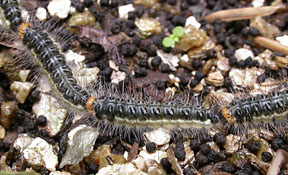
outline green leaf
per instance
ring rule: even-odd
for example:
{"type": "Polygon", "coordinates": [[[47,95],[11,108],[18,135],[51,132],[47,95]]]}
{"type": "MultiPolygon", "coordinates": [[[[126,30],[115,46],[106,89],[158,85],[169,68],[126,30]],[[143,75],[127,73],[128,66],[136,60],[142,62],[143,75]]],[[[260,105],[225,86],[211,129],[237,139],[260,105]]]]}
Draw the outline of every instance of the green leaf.
{"type": "Polygon", "coordinates": [[[175,36],[180,37],[184,35],[184,28],[182,26],[178,26],[174,28],[172,32],[175,36]]]}
{"type": "Polygon", "coordinates": [[[179,38],[177,37],[173,38],[173,39],[176,43],[179,42],[179,38]]]}
{"type": "Polygon", "coordinates": [[[171,47],[175,45],[175,41],[171,38],[169,37],[165,37],[162,41],[163,46],[166,47],[171,47]]]}

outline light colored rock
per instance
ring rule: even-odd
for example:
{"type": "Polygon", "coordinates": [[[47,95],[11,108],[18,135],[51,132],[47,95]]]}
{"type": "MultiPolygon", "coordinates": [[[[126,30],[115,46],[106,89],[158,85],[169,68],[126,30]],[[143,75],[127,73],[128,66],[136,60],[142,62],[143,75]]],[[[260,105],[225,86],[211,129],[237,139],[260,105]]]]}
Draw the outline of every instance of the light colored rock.
{"type": "Polygon", "coordinates": [[[119,71],[119,66],[118,66],[111,60],[109,60],[109,67],[114,70],[117,71],[119,71]]]}
{"type": "Polygon", "coordinates": [[[25,82],[27,79],[28,75],[30,72],[30,70],[22,70],[19,72],[19,76],[22,82],[25,82]]]}
{"type": "Polygon", "coordinates": [[[5,128],[1,125],[0,126],[0,140],[4,139],[6,132],[5,128]]]}
{"type": "Polygon", "coordinates": [[[176,71],[176,66],[177,68],[179,64],[177,63],[181,60],[176,56],[174,55],[176,54],[166,53],[160,50],[157,50],[157,54],[161,59],[164,64],[168,64],[170,69],[173,71],[176,71]]]}
{"type": "Polygon", "coordinates": [[[223,73],[225,73],[229,71],[230,69],[229,60],[226,58],[222,56],[218,56],[217,62],[216,64],[218,69],[223,73]]]}
{"type": "Polygon", "coordinates": [[[276,40],[278,41],[283,45],[288,46],[288,35],[282,35],[284,36],[276,37],[276,40]]]}
{"type": "Polygon", "coordinates": [[[13,82],[10,86],[10,88],[16,98],[19,103],[23,104],[28,96],[33,87],[33,84],[29,82],[22,82],[17,81],[13,82]]]}
{"type": "Polygon", "coordinates": [[[69,131],[68,138],[67,151],[66,151],[62,160],[59,167],[62,168],[66,165],[71,165],[79,163],[83,158],[84,157],[89,155],[93,150],[94,144],[99,134],[96,128],[89,127],[85,125],[81,125],[69,131]]]}
{"type": "Polygon", "coordinates": [[[166,171],[164,170],[162,165],[154,160],[150,160],[146,161],[146,163],[148,168],[146,172],[150,175],[165,175],[166,173],[166,171]]]}
{"type": "Polygon", "coordinates": [[[70,9],[71,5],[71,1],[69,0],[52,0],[48,5],[47,7],[48,11],[49,12],[51,16],[58,16],[59,18],[64,19],[68,16],[70,9]]]}
{"type": "Polygon", "coordinates": [[[97,80],[98,75],[97,77],[97,75],[100,70],[98,69],[100,68],[95,67],[91,68],[83,68],[79,70],[76,72],[74,72],[74,77],[75,77],[78,84],[83,88],[85,88],[87,84],[91,83],[96,80],[97,80]]]}
{"type": "Polygon", "coordinates": [[[55,135],[59,132],[64,121],[67,113],[66,109],[60,107],[62,106],[57,102],[59,101],[50,95],[42,94],[41,93],[41,97],[40,101],[39,101],[33,105],[32,109],[34,114],[36,114],[37,117],[41,115],[44,115],[47,119],[47,124],[45,128],[46,128],[49,133],[50,136],[54,136],[55,135]]]}
{"type": "Polygon", "coordinates": [[[217,71],[215,72],[213,72],[209,73],[206,79],[206,81],[214,86],[218,87],[223,85],[224,83],[224,76],[220,73],[222,72],[217,71]]]}
{"type": "Polygon", "coordinates": [[[257,78],[260,74],[264,73],[264,70],[260,69],[255,68],[257,67],[251,67],[253,68],[240,69],[236,68],[232,68],[229,73],[229,76],[233,83],[238,86],[241,87],[249,87],[254,88],[257,84],[257,78]]]}
{"type": "Polygon", "coordinates": [[[95,175],[146,175],[148,174],[138,169],[131,163],[126,163],[128,164],[115,164],[107,166],[99,170],[97,174],[95,175]]]}
{"type": "Polygon", "coordinates": [[[236,50],[234,55],[237,59],[237,61],[239,61],[244,60],[250,56],[253,60],[254,56],[254,55],[252,51],[248,49],[244,48],[241,48],[236,50]]]}
{"type": "Polygon", "coordinates": [[[194,16],[189,16],[186,20],[185,27],[189,25],[191,25],[195,27],[196,29],[200,29],[201,25],[196,19],[194,16]]]}
{"type": "Polygon", "coordinates": [[[5,154],[1,156],[0,161],[0,169],[1,171],[5,171],[9,172],[12,171],[11,167],[8,166],[6,162],[7,158],[7,155],[5,154]]]}
{"type": "Polygon", "coordinates": [[[159,161],[163,158],[166,158],[167,156],[166,152],[158,150],[156,150],[156,151],[152,153],[148,153],[146,149],[144,150],[142,150],[139,154],[140,157],[141,155],[144,159],[145,160],[150,160],[148,159],[152,160],[156,160],[159,164],[161,162],[159,161]]]}
{"type": "Polygon", "coordinates": [[[47,10],[45,8],[41,7],[39,7],[38,9],[37,7],[36,13],[37,14],[35,14],[37,18],[41,21],[42,21],[46,20],[47,16],[47,10]]]}
{"type": "Polygon", "coordinates": [[[74,52],[71,50],[69,50],[65,55],[65,60],[68,62],[74,62],[77,66],[81,61],[82,63],[85,59],[85,56],[79,54],[74,52]]]}
{"type": "Polygon", "coordinates": [[[51,92],[52,88],[50,82],[50,81],[47,76],[41,76],[41,78],[39,80],[39,88],[38,86],[39,91],[41,91],[43,93],[47,93],[51,92]]]}
{"type": "Polygon", "coordinates": [[[146,171],[147,167],[146,162],[145,164],[145,160],[142,156],[138,156],[136,159],[132,160],[132,162],[137,168],[138,169],[142,171],[146,171]]]}
{"type": "Polygon", "coordinates": [[[142,34],[145,36],[148,36],[154,33],[160,33],[161,31],[161,26],[160,22],[156,19],[154,18],[150,18],[145,17],[138,19],[138,17],[135,21],[135,24],[141,33],[142,34]]]}
{"type": "Polygon", "coordinates": [[[56,171],[54,172],[50,172],[50,174],[48,175],[72,175],[68,172],[62,171],[56,171]]]}
{"type": "Polygon", "coordinates": [[[163,145],[169,142],[171,138],[170,134],[168,129],[163,128],[160,128],[153,130],[149,132],[145,132],[144,135],[146,137],[147,141],[152,142],[153,142],[157,145],[163,145]]]}
{"type": "Polygon", "coordinates": [[[240,136],[237,136],[230,134],[227,136],[226,137],[226,142],[224,146],[225,149],[227,153],[231,153],[231,154],[239,150],[239,149],[241,145],[240,139],[241,140],[240,136]]]}
{"type": "Polygon", "coordinates": [[[264,5],[265,0],[253,0],[251,3],[253,7],[260,7],[264,5]]]}
{"type": "Polygon", "coordinates": [[[187,63],[189,62],[189,58],[187,54],[184,54],[180,59],[180,61],[187,63]]]}
{"type": "Polygon", "coordinates": [[[32,138],[27,135],[29,134],[19,134],[13,145],[14,148],[21,152],[29,146],[33,140],[32,138]]]}
{"type": "Polygon", "coordinates": [[[52,171],[56,171],[56,167],[58,163],[58,158],[56,153],[54,153],[52,145],[49,144],[44,140],[39,137],[38,137],[34,139],[33,140],[29,146],[25,149],[24,148],[23,154],[26,161],[33,166],[38,167],[40,167],[39,168],[43,166],[47,168],[48,170],[52,171]]]}
{"type": "Polygon", "coordinates": [[[133,5],[134,4],[126,4],[128,5],[119,6],[118,9],[119,18],[126,19],[128,19],[128,13],[134,11],[135,9],[133,5]]]}
{"type": "Polygon", "coordinates": [[[118,83],[122,81],[125,80],[126,76],[126,73],[125,72],[117,71],[113,71],[111,77],[111,83],[118,84],[120,84],[118,83]]]}

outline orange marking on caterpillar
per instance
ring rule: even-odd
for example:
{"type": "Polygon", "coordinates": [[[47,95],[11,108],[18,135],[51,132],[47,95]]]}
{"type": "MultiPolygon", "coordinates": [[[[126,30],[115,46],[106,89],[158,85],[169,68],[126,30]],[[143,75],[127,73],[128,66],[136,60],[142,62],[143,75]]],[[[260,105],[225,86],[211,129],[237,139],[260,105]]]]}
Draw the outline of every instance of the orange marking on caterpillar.
{"type": "Polygon", "coordinates": [[[93,114],[94,112],[92,108],[92,106],[93,102],[98,98],[94,97],[91,97],[87,100],[86,105],[86,107],[90,114],[93,114]]]}
{"type": "Polygon", "coordinates": [[[28,29],[26,28],[30,27],[30,23],[23,23],[19,26],[18,30],[18,34],[21,39],[23,39],[25,32],[24,33],[25,29],[28,29]]]}
{"type": "Polygon", "coordinates": [[[232,116],[229,115],[228,108],[227,107],[223,107],[221,110],[222,114],[225,118],[229,124],[233,124],[234,122],[232,116]]]}

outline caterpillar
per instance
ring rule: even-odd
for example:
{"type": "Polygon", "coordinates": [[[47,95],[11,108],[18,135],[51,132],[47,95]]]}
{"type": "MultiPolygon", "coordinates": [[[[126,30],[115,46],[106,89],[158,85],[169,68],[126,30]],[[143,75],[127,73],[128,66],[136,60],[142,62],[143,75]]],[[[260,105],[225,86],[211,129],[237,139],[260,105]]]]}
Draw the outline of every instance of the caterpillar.
{"type": "MultiPolygon", "coordinates": [[[[91,96],[88,92],[79,86],[72,74],[70,67],[66,64],[64,55],[61,52],[57,44],[50,38],[48,33],[36,27],[34,27],[29,23],[24,22],[13,27],[18,27],[18,33],[23,43],[30,51],[35,64],[39,66],[44,74],[48,76],[51,83],[55,90],[55,95],[70,108],[80,111],[86,110],[91,114],[96,117],[99,122],[106,123],[111,123],[121,128],[125,127],[129,129],[137,127],[142,128],[150,128],[163,127],[174,128],[180,127],[189,129],[192,128],[212,128],[212,125],[219,122],[218,117],[210,109],[206,109],[200,106],[196,106],[193,104],[185,104],[149,102],[136,101],[117,98],[107,96],[95,97],[91,96]]],[[[2,3],[1,6],[5,14],[15,8],[19,9],[17,1],[7,1],[7,3],[2,3]]],[[[14,19],[10,16],[5,18],[12,23],[14,19]]]]}
{"type": "Polygon", "coordinates": [[[35,63],[40,67],[43,73],[49,77],[51,85],[54,86],[56,97],[64,103],[69,109],[74,110],[83,111],[89,114],[89,119],[90,125],[94,125],[101,128],[102,133],[110,132],[110,135],[118,134],[130,138],[133,136],[142,140],[142,132],[153,128],[164,127],[170,129],[173,135],[175,133],[189,137],[196,137],[197,133],[222,126],[226,122],[230,126],[241,127],[248,123],[254,124],[273,121],[278,121],[285,120],[288,101],[287,91],[277,91],[262,95],[235,100],[226,106],[216,106],[217,110],[213,108],[209,109],[194,104],[149,102],[113,97],[105,95],[103,96],[92,96],[91,93],[85,90],[78,84],[73,76],[71,68],[66,64],[64,56],[59,47],[54,40],[50,38],[49,33],[38,28],[28,23],[22,21],[20,9],[16,0],[5,0],[0,3],[5,18],[10,22],[10,29],[18,33],[23,43],[30,51],[35,63]],[[91,115],[93,122],[90,121],[91,115]]]}

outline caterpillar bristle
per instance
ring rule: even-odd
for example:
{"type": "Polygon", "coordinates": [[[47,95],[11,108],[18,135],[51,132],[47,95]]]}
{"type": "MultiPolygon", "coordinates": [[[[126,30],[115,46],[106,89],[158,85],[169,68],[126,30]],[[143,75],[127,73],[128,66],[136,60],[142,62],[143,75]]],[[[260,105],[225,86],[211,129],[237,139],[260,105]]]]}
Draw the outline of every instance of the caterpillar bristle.
{"type": "MultiPolygon", "coordinates": [[[[52,22],[53,19],[42,22],[32,16],[26,19],[21,18],[21,11],[16,0],[4,0],[0,3],[5,19],[9,21],[10,30],[3,29],[0,39],[5,43],[17,43],[18,47],[10,48],[16,56],[14,62],[23,69],[30,69],[32,78],[30,81],[34,82],[35,86],[43,81],[47,81],[52,88],[51,92],[44,92],[50,95],[52,94],[68,112],[61,130],[58,135],[60,142],[60,158],[65,154],[68,134],[72,129],[83,124],[98,129],[100,136],[111,138],[119,138],[131,144],[135,142],[142,144],[146,143],[145,133],[161,128],[168,131],[173,141],[184,139],[190,139],[205,140],[217,132],[245,136],[252,130],[259,133],[262,129],[278,133],[285,133],[288,129],[288,93],[286,81],[287,73],[283,72],[279,75],[272,72],[271,75],[283,80],[272,87],[263,88],[260,82],[253,84],[243,84],[238,87],[234,81],[230,88],[215,87],[207,94],[202,93],[194,94],[191,90],[178,92],[171,84],[170,93],[159,90],[154,86],[143,87],[136,84],[127,71],[125,80],[117,85],[107,82],[104,76],[96,78],[86,83],[77,82],[75,75],[85,65],[76,61],[66,60],[63,47],[74,37],[66,32],[66,27],[61,25],[61,21],[52,22]],[[8,35],[14,36],[10,39],[5,40],[8,35]]],[[[115,63],[115,58],[111,58],[115,63]]],[[[125,67],[121,71],[125,72],[125,67]]]]}

